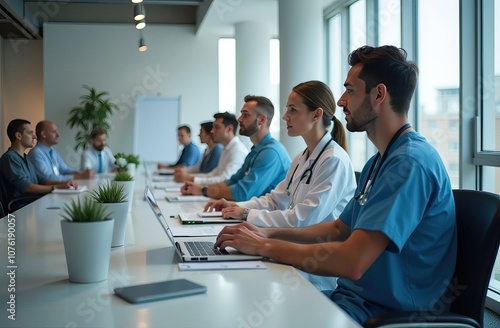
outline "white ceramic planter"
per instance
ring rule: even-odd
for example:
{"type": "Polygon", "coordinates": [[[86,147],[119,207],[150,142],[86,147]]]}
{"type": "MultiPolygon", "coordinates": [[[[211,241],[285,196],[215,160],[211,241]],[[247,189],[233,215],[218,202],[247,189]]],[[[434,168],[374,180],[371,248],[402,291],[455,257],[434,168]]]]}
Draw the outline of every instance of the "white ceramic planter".
{"type": "Polygon", "coordinates": [[[125,193],[128,204],[128,210],[130,213],[131,209],[135,185],[135,181],[112,181],[113,184],[122,185],[124,189],[124,193],[125,193]]]}
{"type": "Polygon", "coordinates": [[[127,165],[127,171],[135,180],[136,170],[136,165],[134,163],[130,163],[128,164],[127,165]]]}
{"type": "Polygon", "coordinates": [[[70,282],[83,283],[89,283],[102,281],[107,279],[108,275],[114,220],[110,219],[109,220],[90,222],[73,222],[65,220],[61,220],[61,227],[69,277],[70,282]]]}
{"type": "Polygon", "coordinates": [[[125,233],[127,225],[128,213],[128,202],[121,203],[101,203],[105,209],[106,213],[110,213],[109,217],[114,220],[114,224],[112,242],[111,247],[118,247],[124,245],[125,233]]]}

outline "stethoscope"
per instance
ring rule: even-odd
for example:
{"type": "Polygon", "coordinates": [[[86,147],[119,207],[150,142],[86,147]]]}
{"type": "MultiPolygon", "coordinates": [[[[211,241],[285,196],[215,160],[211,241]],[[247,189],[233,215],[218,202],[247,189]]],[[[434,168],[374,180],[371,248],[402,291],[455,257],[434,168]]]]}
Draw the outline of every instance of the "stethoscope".
{"type": "MultiPolygon", "coordinates": [[[[296,192],[301,181],[307,177],[306,184],[309,184],[311,180],[312,176],[312,171],[317,162],[328,146],[333,140],[332,137],[325,145],[321,150],[309,168],[304,171],[301,176],[293,193],[293,196],[294,196],[296,192]]],[[[285,192],[287,196],[291,196],[290,189],[291,184],[294,179],[293,179],[296,172],[299,166],[299,164],[297,164],[288,182],[285,192]]],[[[291,209],[293,200],[294,197],[291,197],[290,198],[289,204],[288,208],[291,209]]],[[[304,155],[308,149],[306,148],[303,153],[302,155],[304,155]]]]}
{"type": "Polygon", "coordinates": [[[380,153],[378,153],[372,163],[368,174],[368,178],[365,182],[364,187],[360,190],[363,190],[357,195],[353,198],[360,204],[358,205],[364,206],[368,200],[368,196],[377,176],[379,171],[386,159],[388,155],[390,149],[393,144],[399,137],[402,133],[404,131],[412,127],[407,123],[401,127],[395,134],[392,138],[387,147],[382,157],[380,159],[380,153]],[[373,171],[373,176],[371,175],[373,171]],[[375,169],[376,164],[377,168],[375,169]]]}

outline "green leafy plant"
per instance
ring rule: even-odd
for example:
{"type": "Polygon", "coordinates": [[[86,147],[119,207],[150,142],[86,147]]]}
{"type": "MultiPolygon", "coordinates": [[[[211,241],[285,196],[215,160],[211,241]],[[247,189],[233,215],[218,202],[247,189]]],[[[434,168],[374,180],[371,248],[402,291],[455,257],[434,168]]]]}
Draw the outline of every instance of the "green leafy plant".
{"type": "Polygon", "coordinates": [[[96,189],[91,192],[91,196],[95,202],[102,203],[122,203],[128,201],[125,194],[123,185],[119,185],[108,183],[98,185],[100,186],[96,189]]]}
{"type": "Polygon", "coordinates": [[[99,203],[95,202],[90,198],[84,198],[83,202],[79,197],[76,201],[73,198],[70,203],[63,206],[63,212],[64,212],[61,216],[68,221],[79,222],[87,222],[102,221],[108,218],[110,214],[106,212],[105,208],[99,203]]]}
{"type": "Polygon", "coordinates": [[[115,175],[114,180],[115,181],[133,181],[134,179],[129,173],[125,172],[119,172],[115,175]]]}
{"type": "Polygon", "coordinates": [[[107,133],[111,127],[109,120],[114,111],[118,109],[118,107],[108,99],[104,97],[109,95],[108,92],[97,92],[95,88],[93,88],[85,85],[82,87],[88,90],[88,94],[80,96],[80,106],[75,107],[70,111],[67,123],[72,130],[76,126],[78,130],[75,136],[76,145],[74,149],[77,150],[81,148],[85,149],[87,147],[91,132],[96,128],[100,128],[107,133]]]}
{"type": "Polygon", "coordinates": [[[115,166],[116,164],[119,172],[127,171],[127,164],[135,164],[136,167],[140,164],[139,155],[121,153],[117,153],[114,155],[115,159],[115,166]]]}

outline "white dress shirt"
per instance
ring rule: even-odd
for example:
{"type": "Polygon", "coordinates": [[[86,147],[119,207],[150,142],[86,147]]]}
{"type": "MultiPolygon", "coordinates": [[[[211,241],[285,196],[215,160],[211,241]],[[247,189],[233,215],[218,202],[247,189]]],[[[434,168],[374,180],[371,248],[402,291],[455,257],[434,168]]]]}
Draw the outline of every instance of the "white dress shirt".
{"type": "Polygon", "coordinates": [[[81,167],[81,171],[84,171],[88,169],[91,169],[95,171],[95,173],[107,173],[112,171],[116,167],[114,163],[115,161],[114,155],[109,147],[105,146],[105,148],[101,151],[96,150],[92,145],[88,145],[86,149],[82,152],[81,167]],[[101,155],[102,165],[102,172],[99,172],[99,154],[101,155]]]}
{"type": "Polygon", "coordinates": [[[237,172],[242,165],[249,151],[236,135],[227,145],[223,150],[218,164],[216,168],[210,172],[205,174],[194,174],[194,183],[206,185],[222,182],[230,178],[233,174],[237,172]]]}

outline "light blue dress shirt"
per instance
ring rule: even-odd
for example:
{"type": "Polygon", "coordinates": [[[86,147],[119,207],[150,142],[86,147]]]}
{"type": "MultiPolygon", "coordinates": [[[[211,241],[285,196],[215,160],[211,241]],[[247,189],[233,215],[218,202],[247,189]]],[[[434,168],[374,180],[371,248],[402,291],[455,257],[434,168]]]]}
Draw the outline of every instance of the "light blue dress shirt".
{"type": "Polygon", "coordinates": [[[194,165],[200,160],[201,156],[201,154],[199,148],[192,142],[191,141],[188,145],[184,146],[184,147],[178,160],[175,164],[171,164],[174,166],[179,165],[181,165],[185,167],[189,167],[194,165]]]}
{"type": "Polygon", "coordinates": [[[59,154],[54,148],[50,148],[41,143],[38,143],[28,154],[28,156],[35,167],[37,175],[45,177],[49,180],[60,181],[64,181],[74,179],[73,175],[76,171],[68,166],[62,159],[59,154]]]}
{"type": "Polygon", "coordinates": [[[269,192],[277,186],[284,179],[289,168],[291,161],[289,156],[283,145],[268,133],[261,141],[258,145],[252,147],[250,152],[246,157],[242,167],[229,179],[224,182],[231,188],[232,196],[235,201],[245,201],[254,196],[258,197],[269,192]]]}

